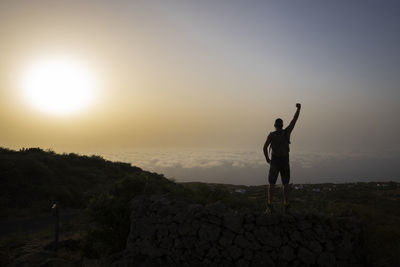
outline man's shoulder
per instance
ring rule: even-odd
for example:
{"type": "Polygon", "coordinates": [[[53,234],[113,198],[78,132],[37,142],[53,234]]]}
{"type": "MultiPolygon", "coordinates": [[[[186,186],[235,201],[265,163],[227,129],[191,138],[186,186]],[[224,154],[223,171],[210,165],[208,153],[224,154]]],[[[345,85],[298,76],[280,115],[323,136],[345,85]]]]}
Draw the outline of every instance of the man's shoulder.
{"type": "Polygon", "coordinates": [[[283,130],[285,133],[286,134],[290,135],[293,129],[294,128],[292,128],[288,126],[289,127],[287,127],[284,129],[283,130]]]}
{"type": "Polygon", "coordinates": [[[288,138],[290,138],[291,132],[291,131],[287,129],[283,129],[281,130],[275,130],[277,131],[270,132],[270,136],[273,137],[277,137],[284,136],[288,138]]]}
{"type": "Polygon", "coordinates": [[[287,130],[285,129],[281,129],[283,130],[277,130],[270,132],[270,135],[281,135],[283,133],[287,133],[287,130]]]}
{"type": "Polygon", "coordinates": [[[276,134],[277,131],[273,131],[269,133],[269,137],[271,138],[277,135],[276,134]]]}

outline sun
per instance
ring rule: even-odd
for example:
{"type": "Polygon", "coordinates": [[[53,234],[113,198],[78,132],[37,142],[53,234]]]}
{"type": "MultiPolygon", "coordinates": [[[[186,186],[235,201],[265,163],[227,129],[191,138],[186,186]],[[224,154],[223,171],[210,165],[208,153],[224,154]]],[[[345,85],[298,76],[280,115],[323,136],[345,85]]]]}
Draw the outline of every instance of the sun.
{"type": "Polygon", "coordinates": [[[61,57],[52,57],[50,58],[43,58],[35,61],[28,65],[23,74],[21,87],[23,96],[29,104],[44,112],[55,115],[64,115],[78,112],[89,106],[94,101],[96,86],[95,77],[88,67],[80,61],[61,57]]]}

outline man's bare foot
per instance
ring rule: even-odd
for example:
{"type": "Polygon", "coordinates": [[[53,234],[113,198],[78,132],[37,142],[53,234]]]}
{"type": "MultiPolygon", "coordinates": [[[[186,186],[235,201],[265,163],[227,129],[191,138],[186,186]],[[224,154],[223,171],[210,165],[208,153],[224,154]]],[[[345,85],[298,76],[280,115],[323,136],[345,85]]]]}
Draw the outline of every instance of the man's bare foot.
{"type": "Polygon", "coordinates": [[[272,214],[273,212],[273,208],[272,204],[267,204],[267,205],[266,209],[264,213],[267,214],[272,214]]]}
{"type": "Polygon", "coordinates": [[[290,213],[291,207],[289,203],[287,203],[283,205],[283,212],[286,213],[290,213]]]}

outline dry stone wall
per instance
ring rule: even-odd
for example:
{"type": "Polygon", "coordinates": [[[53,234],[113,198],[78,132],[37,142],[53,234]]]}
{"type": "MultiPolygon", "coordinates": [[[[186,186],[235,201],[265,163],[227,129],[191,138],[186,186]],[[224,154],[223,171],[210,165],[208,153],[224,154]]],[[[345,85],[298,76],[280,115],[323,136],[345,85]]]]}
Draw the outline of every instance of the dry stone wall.
{"type": "Polygon", "coordinates": [[[240,212],[229,209],[219,202],[205,206],[182,201],[172,200],[164,196],[155,196],[149,197],[139,196],[132,201],[131,227],[126,248],[118,260],[114,261],[113,266],[241,266],[362,266],[361,232],[359,226],[351,222],[319,217],[314,215],[285,215],[279,214],[267,215],[248,211],[240,212]]]}

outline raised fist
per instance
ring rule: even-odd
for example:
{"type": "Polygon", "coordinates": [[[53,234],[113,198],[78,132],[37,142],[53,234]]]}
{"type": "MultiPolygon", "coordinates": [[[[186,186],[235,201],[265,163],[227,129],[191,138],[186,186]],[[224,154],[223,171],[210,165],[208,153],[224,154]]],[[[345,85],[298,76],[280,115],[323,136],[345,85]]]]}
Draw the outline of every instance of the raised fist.
{"type": "Polygon", "coordinates": [[[299,103],[297,103],[296,106],[296,108],[300,109],[301,108],[301,104],[299,103]]]}

